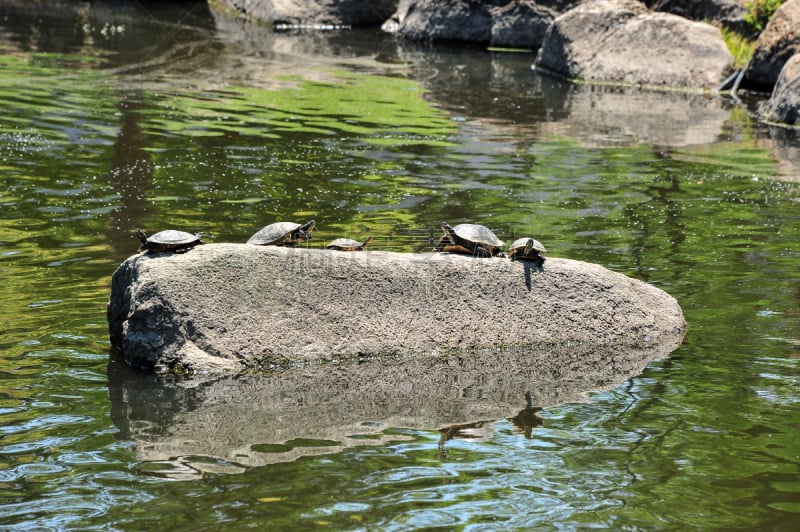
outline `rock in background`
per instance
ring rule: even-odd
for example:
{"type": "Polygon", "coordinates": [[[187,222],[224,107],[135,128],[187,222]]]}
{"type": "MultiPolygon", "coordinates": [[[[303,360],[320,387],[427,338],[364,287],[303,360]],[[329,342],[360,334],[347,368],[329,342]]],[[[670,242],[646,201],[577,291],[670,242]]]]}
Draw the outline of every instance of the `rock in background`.
{"type": "Polygon", "coordinates": [[[717,23],[729,29],[745,34],[749,31],[748,26],[744,19],[747,10],[746,6],[747,0],[645,0],[645,4],[652,10],[670,13],[684,17],[691,20],[717,23]]]}
{"type": "Polygon", "coordinates": [[[282,24],[299,27],[306,26],[378,26],[396,10],[398,0],[212,0],[212,3],[221,4],[245,15],[275,24],[282,24]]]}
{"type": "Polygon", "coordinates": [[[800,54],[794,54],[783,67],[773,92],[763,111],[763,118],[768,121],[790,125],[797,125],[800,120],[800,54]]]}
{"type": "Polygon", "coordinates": [[[800,0],[789,0],[776,11],[759,37],[754,54],[745,72],[742,86],[763,91],[771,91],[774,87],[786,62],[800,49],[800,0]]]}
{"type": "Polygon", "coordinates": [[[582,5],[558,17],[550,28],[536,60],[536,66],[569,79],[620,84],[630,84],[647,86],[708,89],[718,86],[732,70],[733,59],[719,29],[709,24],[690,21],[682,17],[665,13],[652,13],[640,2],[633,0],[596,0],[582,5]]]}
{"type": "Polygon", "coordinates": [[[549,27],[556,16],[568,8],[578,4],[580,0],[541,0],[537,1],[499,0],[481,2],[473,0],[401,0],[398,10],[383,26],[384,30],[395,33],[405,38],[421,41],[457,41],[535,49],[539,48],[549,27]]]}

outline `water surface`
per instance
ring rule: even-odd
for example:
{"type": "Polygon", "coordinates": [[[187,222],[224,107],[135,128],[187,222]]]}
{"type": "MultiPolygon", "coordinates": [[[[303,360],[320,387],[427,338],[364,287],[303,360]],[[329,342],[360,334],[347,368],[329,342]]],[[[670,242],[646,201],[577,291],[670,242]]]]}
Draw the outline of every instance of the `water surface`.
{"type": "MultiPolygon", "coordinates": [[[[800,520],[800,316],[798,142],[792,131],[765,128],[754,119],[754,101],[741,108],[721,98],[571,86],[533,73],[530,55],[404,44],[378,32],[274,33],[192,4],[68,7],[32,14],[8,1],[0,9],[0,206],[0,526],[10,529],[336,528],[345,529],[471,528],[702,528],[789,529],[800,520]],[[200,230],[210,241],[245,241],[256,229],[275,220],[313,218],[320,228],[316,246],[333,236],[375,236],[378,249],[410,252],[430,248],[440,221],[486,223],[505,238],[533,234],[556,256],[591,261],[653,284],[678,298],[690,325],[684,343],[671,354],[636,364],[623,352],[613,378],[525,373],[539,354],[522,353],[507,362],[508,378],[481,379],[480,370],[437,368],[426,396],[412,394],[413,383],[398,383],[398,395],[410,394],[402,406],[372,394],[364,382],[353,388],[287,390],[282,418],[264,406],[247,411],[247,422],[270,430],[220,431],[220,417],[242,415],[241,401],[225,400],[221,387],[170,386],[124,367],[109,349],[105,311],[111,275],[119,263],[137,250],[131,228],[200,230]],[[503,405],[511,414],[465,407],[503,405]]],[[[272,375],[271,380],[225,382],[225,386],[267,395],[288,381],[272,375]]]]}

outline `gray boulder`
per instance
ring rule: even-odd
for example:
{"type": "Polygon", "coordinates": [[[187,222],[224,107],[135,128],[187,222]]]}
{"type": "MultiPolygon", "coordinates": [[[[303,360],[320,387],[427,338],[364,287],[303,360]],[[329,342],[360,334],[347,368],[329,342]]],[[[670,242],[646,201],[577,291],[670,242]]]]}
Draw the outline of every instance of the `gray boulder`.
{"type": "Polygon", "coordinates": [[[745,5],[748,0],[644,0],[647,7],[654,11],[660,11],[674,14],[691,20],[717,23],[727,28],[744,33],[748,30],[748,26],[744,19],[747,10],[745,5]]]}
{"type": "Polygon", "coordinates": [[[633,0],[596,0],[588,2],[557,17],[549,30],[535,62],[536,67],[568,79],[619,84],[628,84],[659,87],[709,88],[718,86],[732,70],[733,60],[719,29],[707,23],[695,22],[667,13],[652,13],[640,2],[633,0]]]}
{"type": "Polygon", "coordinates": [[[783,68],[770,98],[763,109],[763,117],[766,121],[790,125],[796,125],[800,120],[800,54],[795,54],[786,63],[783,68]]]}
{"type": "Polygon", "coordinates": [[[512,47],[533,48],[540,47],[547,30],[557,14],[570,6],[578,4],[578,0],[542,0],[536,1],[514,0],[497,0],[486,2],[470,0],[401,0],[397,10],[383,25],[383,29],[409,39],[421,41],[461,41],[512,47]]]}
{"type": "Polygon", "coordinates": [[[800,0],[787,0],[774,14],[757,40],[756,47],[752,58],[746,69],[743,80],[743,86],[756,90],[771,91],[774,87],[786,62],[800,50],[800,0]]]}
{"type": "Polygon", "coordinates": [[[284,25],[297,27],[310,26],[378,26],[396,10],[398,0],[217,0],[217,1],[244,15],[269,22],[275,25],[284,25]]]}
{"type": "Polygon", "coordinates": [[[207,244],[182,254],[140,254],[125,260],[113,275],[108,314],[111,343],[130,364],[165,372],[199,372],[286,368],[326,362],[437,354],[495,352],[518,349],[544,351],[557,347],[581,345],[614,350],[645,346],[682,331],[685,324],[679,304],[664,291],[599,266],[566,259],[549,258],[542,274],[526,263],[446,254],[404,254],[376,251],[354,252],[250,246],[241,244],[207,244]]]}

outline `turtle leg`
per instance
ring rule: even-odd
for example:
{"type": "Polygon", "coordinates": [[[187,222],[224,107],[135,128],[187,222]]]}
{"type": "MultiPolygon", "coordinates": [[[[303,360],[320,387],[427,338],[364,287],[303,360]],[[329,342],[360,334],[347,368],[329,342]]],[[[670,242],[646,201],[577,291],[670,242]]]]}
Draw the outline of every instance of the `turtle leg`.
{"type": "Polygon", "coordinates": [[[485,247],[478,245],[476,245],[473,251],[473,255],[484,258],[488,258],[492,257],[492,252],[485,248],[485,247]]]}
{"type": "Polygon", "coordinates": [[[475,256],[476,252],[463,246],[455,244],[448,244],[443,246],[443,247],[440,251],[451,253],[464,254],[472,256],[475,256]]]}
{"type": "Polygon", "coordinates": [[[177,254],[182,254],[187,252],[193,248],[198,243],[193,243],[181,247],[175,248],[172,251],[177,254]]]}
{"type": "Polygon", "coordinates": [[[452,245],[452,243],[449,238],[445,235],[446,236],[442,236],[434,247],[433,250],[439,252],[445,251],[445,247],[452,245]]]}

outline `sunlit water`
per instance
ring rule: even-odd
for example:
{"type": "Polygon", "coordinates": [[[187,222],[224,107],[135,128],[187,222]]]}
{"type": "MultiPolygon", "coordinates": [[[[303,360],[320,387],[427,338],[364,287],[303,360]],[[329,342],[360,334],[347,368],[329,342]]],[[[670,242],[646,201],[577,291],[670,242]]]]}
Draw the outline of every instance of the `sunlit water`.
{"type": "Polygon", "coordinates": [[[470,49],[415,47],[376,32],[277,34],[189,4],[170,9],[147,3],[116,11],[98,4],[93,9],[70,7],[30,16],[13,7],[0,7],[0,349],[0,528],[6,529],[347,528],[402,530],[415,527],[516,528],[789,528],[800,521],[800,191],[795,167],[799,144],[789,132],[759,126],[752,111],[715,97],[654,94],[569,86],[530,71],[531,56],[470,49]],[[131,228],[200,230],[209,241],[242,242],[266,222],[316,218],[319,246],[335,236],[375,236],[374,248],[408,252],[430,248],[440,220],[484,222],[506,238],[532,233],[555,255],[594,262],[654,284],[679,299],[690,327],[682,347],[616,386],[540,410],[527,432],[509,418],[482,419],[444,443],[438,425],[370,425],[372,418],[354,414],[361,427],[344,441],[327,438],[310,420],[309,436],[278,441],[245,441],[239,456],[224,453],[232,444],[202,425],[188,425],[209,452],[153,458],[188,421],[238,405],[214,404],[198,390],[176,388],[125,368],[110,354],[105,313],[111,275],[121,260],[137,251],[131,228]],[[260,454],[263,464],[247,463],[249,452],[260,454]]]}

